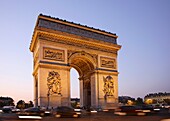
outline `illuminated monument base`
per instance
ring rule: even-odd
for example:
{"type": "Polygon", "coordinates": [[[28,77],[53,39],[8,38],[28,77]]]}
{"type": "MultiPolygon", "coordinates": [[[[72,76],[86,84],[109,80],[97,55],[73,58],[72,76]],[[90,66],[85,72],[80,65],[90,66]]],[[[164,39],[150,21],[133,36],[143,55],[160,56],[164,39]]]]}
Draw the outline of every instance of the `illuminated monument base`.
{"type": "Polygon", "coordinates": [[[34,31],[30,47],[30,51],[33,53],[34,71],[33,69],[34,83],[34,102],[36,106],[55,107],[63,105],[70,106],[70,70],[73,66],[79,73],[80,89],[80,102],[81,106],[90,107],[100,107],[108,109],[116,107],[118,103],[118,79],[117,54],[121,46],[117,44],[117,38],[116,34],[109,33],[102,30],[92,28],[78,24],[77,24],[56,18],[52,18],[48,16],[43,15],[39,15],[34,31]]]}

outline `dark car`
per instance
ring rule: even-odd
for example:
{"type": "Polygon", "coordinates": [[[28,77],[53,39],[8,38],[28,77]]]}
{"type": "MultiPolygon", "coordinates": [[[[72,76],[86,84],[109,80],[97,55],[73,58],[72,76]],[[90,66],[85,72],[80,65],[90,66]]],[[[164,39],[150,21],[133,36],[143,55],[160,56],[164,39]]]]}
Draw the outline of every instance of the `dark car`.
{"type": "Polygon", "coordinates": [[[25,109],[22,113],[21,111],[20,115],[25,115],[38,116],[44,116],[45,112],[45,111],[37,107],[32,107],[27,109],[25,109]]]}
{"type": "Polygon", "coordinates": [[[20,109],[18,109],[13,106],[4,106],[2,109],[3,112],[6,113],[15,113],[20,111],[20,109]]]}
{"type": "Polygon", "coordinates": [[[12,108],[8,106],[9,107],[5,106],[2,108],[2,111],[5,113],[12,113],[12,108]]]}
{"type": "Polygon", "coordinates": [[[115,114],[120,115],[145,115],[147,114],[140,109],[134,106],[120,106],[119,108],[115,110],[115,114]]]}
{"type": "Polygon", "coordinates": [[[97,109],[96,109],[92,107],[87,107],[89,108],[86,108],[87,113],[88,113],[92,114],[97,113],[97,109]]]}
{"type": "Polygon", "coordinates": [[[141,105],[140,108],[143,112],[147,114],[147,115],[153,113],[154,110],[153,106],[149,105],[141,105]]]}
{"type": "Polygon", "coordinates": [[[73,108],[66,106],[60,106],[56,108],[53,110],[53,115],[58,118],[61,117],[80,117],[80,114],[76,112],[73,108]]]}

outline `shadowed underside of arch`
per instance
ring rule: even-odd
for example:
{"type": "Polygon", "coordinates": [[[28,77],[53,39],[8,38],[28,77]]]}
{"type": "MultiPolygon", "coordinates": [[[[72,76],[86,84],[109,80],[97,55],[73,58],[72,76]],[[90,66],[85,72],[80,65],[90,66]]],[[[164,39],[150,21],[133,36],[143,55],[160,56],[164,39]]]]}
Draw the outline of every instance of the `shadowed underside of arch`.
{"type": "Polygon", "coordinates": [[[73,53],[72,53],[69,58],[68,61],[70,66],[74,67],[78,72],[80,77],[86,76],[87,75],[92,72],[93,72],[96,67],[96,64],[94,59],[92,55],[83,51],[78,51],[73,53]]]}
{"type": "Polygon", "coordinates": [[[78,72],[80,76],[80,77],[85,75],[88,74],[88,73],[93,71],[94,69],[94,67],[92,63],[86,59],[81,57],[76,57],[77,58],[73,58],[71,61],[70,66],[74,67],[78,72]]]}
{"type": "Polygon", "coordinates": [[[80,78],[79,77],[80,83],[80,103],[82,106],[86,106],[87,107],[91,106],[91,80],[92,72],[94,72],[95,67],[95,63],[91,55],[87,53],[83,53],[82,55],[82,52],[77,52],[73,54],[72,55],[69,59],[69,65],[77,70],[79,74],[80,78]]]}

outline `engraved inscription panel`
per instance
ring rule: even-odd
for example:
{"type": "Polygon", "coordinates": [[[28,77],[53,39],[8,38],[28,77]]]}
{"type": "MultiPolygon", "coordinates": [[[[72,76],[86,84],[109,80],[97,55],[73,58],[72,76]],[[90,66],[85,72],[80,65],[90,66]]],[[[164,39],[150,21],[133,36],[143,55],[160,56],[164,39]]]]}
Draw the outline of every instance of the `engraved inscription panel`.
{"type": "Polygon", "coordinates": [[[116,60],[114,58],[100,57],[100,61],[101,67],[110,68],[116,69],[116,60]]]}
{"type": "Polygon", "coordinates": [[[64,60],[65,55],[64,50],[55,49],[44,47],[43,50],[43,58],[46,59],[58,61],[64,61],[65,59],[64,60]]]}

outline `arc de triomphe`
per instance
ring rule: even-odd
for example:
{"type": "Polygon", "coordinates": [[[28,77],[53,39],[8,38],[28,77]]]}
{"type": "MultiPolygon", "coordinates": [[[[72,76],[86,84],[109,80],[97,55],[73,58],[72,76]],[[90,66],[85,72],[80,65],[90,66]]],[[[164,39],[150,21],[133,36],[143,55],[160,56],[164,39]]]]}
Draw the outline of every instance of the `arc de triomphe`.
{"type": "Polygon", "coordinates": [[[122,47],[117,44],[117,38],[116,34],[97,29],[90,27],[63,20],[40,14],[38,17],[35,28],[33,34],[30,46],[30,50],[33,54],[33,62],[34,92],[34,100],[35,106],[50,106],[55,107],[63,105],[70,106],[70,70],[73,66],[79,73],[80,89],[80,102],[81,106],[89,106],[107,108],[114,108],[118,103],[118,67],[117,60],[118,50],[122,47]]]}

